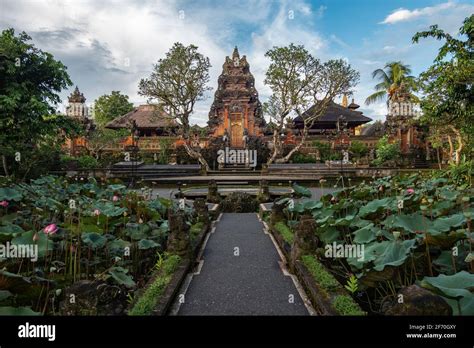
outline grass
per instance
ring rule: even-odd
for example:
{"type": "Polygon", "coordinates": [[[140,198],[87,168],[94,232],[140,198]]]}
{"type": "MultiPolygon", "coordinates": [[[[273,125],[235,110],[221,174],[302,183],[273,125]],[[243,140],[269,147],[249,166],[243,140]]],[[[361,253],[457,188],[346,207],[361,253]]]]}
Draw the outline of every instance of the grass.
{"type": "Polygon", "coordinates": [[[329,291],[342,287],[339,283],[325,268],[314,256],[310,255],[304,255],[301,259],[302,263],[306,266],[318,284],[324,289],[329,291]]]}
{"type": "Polygon", "coordinates": [[[334,299],[332,304],[338,313],[342,315],[346,315],[361,316],[365,315],[365,312],[360,309],[360,308],[350,296],[346,295],[337,295],[334,299]]]}
{"type": "MultiPolygon", "coordinates": [[[[313,255],[304,255],[301,259],[302,263],[306,266],[316,282],[329,297],[329,292],[342,290],[342,286],[313,255]]],[[[337,294],[331,302],[333,308],[341,315],[365,315],[366,313],[360,309],[359,305],[355,302],[351,296],[344,294],[337,294]]]]}
{"type": "Polygon", "coordinates": [[[172,275],[176,270],[181,260],[180,256],[174,255],[169,255],[162,263],[158,275],[152,283],[138,300],[128,314],[132,316],[139,316],[150,315],[157,304],[166,287],[172,279],[172,275]]]}
{"type": "Polygon", "coordinates": [[[294,239],[294,234],[291,230],[285,223],[280,221],[275,224],[275,228],[280,235],[282,236],[285,241],[291,245],[293,243],[294,239]]]}
{"type": "Polygon", "coordinates": [[[190,234],[192,239],[195,239],[199,234],[201,232],[204,225],[204,223],[202,222],[198,222],[194,224],[193,224],[190,229],[190,234]]]}

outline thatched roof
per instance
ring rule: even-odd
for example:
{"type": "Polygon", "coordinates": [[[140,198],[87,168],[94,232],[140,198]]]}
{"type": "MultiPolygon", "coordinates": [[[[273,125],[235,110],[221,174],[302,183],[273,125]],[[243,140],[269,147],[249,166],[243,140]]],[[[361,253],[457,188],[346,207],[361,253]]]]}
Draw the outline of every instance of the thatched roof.
{"type": "Polygon", "coordinates": [[[120,116],[109,122],[105,128],[116,129],[130,128],[133,121],[135,121],[138,129],[151,129],[155,130],[159,128],[174,128],[178,126],[177,122],[156,105],[141,105],[125,115],[120,116]]]}

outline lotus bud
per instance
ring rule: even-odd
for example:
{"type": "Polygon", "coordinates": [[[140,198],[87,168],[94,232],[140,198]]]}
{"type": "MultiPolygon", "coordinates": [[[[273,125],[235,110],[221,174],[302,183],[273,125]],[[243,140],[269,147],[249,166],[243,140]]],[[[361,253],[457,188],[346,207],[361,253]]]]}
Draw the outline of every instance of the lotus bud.
{"type": "Polygon", "coordinates": [[[415,193],[415,190],[412,188],[408,188],[406,191],[406,193],[410,195],[415,193]]]}
{"type": "Polygon", "coordinates": [[[94,215],[97,216],[99,216],[101,212],[100,211],[99,209],[95,209],[94,211],[94,215]]]}
{"type": "Polygon", "coordinates": [[[40,238],[39,234],[37,233],[35,233],[32,238],[34,242],[37,242],[40,238]]]}
{"type": "Polygon", "coordinates": [[[398,240],[400,236],[400,232],[399,231],[395,231],[392,233],[396,241],[397,240],[398,240]]]}
{"type": "Polygon", "coordinates": [[[9,203],[8,201],[4,200],[0,202],[0,206],[4,207],[4,208],[8,207],[9,203]]]}
{"type": "Polygon", "coordinates": [[[51,224],[47,226],[44,229],[44,233],[47,234],[54,234],[56,233],[58,229],[56,225],[57,224],[51,224]]]}
{"type": "Polygon", "coordinates": [[[138,222],[140,224],[144,223],[143,222],[143,220],[141,217],[138,222]]]}
{"type": "Polygon", "coordinates": [[[115,195],[114,195],[112,199],[115,203],[116,202],[119,201],[119,197],[115,195]]]}

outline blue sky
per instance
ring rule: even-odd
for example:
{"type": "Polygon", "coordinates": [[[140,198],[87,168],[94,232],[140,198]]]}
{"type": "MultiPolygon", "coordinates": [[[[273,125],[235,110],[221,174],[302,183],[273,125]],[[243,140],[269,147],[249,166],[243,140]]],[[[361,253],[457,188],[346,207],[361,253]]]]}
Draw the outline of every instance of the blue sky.
{"type": "MultiPolygon", "coordinates": [[[[255,1],[216,0],[187,1],[141,0],[0,0],[0,29],[11,27],[28,33],[39,48],[50,52],[67,66],[73,82],[78,85],[90,104],[100,95],[118,90],[130,96],[130,100],[138,105],[147,101],[137,95],[137,86],[140,79],[148,76],[154,63],[177,41],[198,46],[201,52],[210,58],[212,64],[210,85],[215,89],[225,56],[230,54],[236,44],[241,54],[247,56],[262,102],[272,93],[263,83],[268,61],[263,55],[270,47],[287,45],[291,42],[304,45],[312,54],[324,61],[334,58],[345,58],[361,75],[360,83],[354,90],[355,100],[368,117],[384,120],[386,109],[384,102],[368,106],[362,103],[373,90],[372,71],[390,61],[401,60],[411,66],[415,76],[431,64],[440,43],[430,39],[416,45],[411,44],[411,38],[416,31],[424,30],[434,23],[455,35],[464,18],[474,12],[474,1],[462,0],[386,0],[255,1]]],[[[198,103],[191,122],[205,124],[213,95],[212,91],[207,99],[198,103]]],[[[64,103],[71,90],[62,94],[64,103]]]]}

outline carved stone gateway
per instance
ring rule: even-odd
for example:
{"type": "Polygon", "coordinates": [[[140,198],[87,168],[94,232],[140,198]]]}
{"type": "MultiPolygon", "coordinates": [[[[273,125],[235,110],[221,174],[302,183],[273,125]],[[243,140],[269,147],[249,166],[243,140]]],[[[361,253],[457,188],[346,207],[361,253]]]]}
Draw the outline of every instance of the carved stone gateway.
{"type": "Polygon", "coordinates": [[[211,137],[220,137],[229,142],[230,147],[235,148],[244,148],[248,139],[257,136],[262,136],[263,132],[262,128],[265,124],[262,112],[262,108],[254,85],[255,81],[253,76],[250,72],[249,65],[244,54],[241,58],[236,47],[231,58],[227,56],[223,66],[223,71],[218,80],[218,87],[209,114],[209,119],[208,124],[210,128],[211,137]]]}

